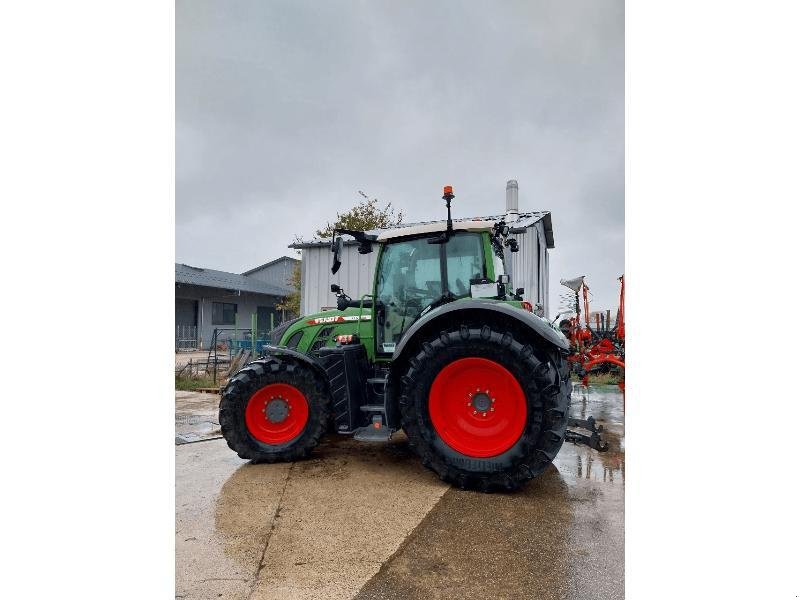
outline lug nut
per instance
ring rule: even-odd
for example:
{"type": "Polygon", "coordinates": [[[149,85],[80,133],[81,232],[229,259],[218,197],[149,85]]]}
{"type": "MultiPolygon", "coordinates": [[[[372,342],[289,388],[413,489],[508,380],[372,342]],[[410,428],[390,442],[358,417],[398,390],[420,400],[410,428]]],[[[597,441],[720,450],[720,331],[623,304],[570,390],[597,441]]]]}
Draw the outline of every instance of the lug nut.
{"type": "Polygon", "coordinates": [[[492,406],[490,409],[491,412],[494,412],[495,410],[494,406],[493,408],[492,406]]]}

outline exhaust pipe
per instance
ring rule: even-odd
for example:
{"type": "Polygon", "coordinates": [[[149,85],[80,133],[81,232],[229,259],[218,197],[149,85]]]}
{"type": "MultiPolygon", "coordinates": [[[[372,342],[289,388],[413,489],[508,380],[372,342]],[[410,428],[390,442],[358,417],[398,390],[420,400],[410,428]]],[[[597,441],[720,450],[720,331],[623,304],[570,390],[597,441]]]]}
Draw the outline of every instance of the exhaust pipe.
{"type": "Polygon", "coordinates": [[[518,196],[518,182],[514,180],[507,181],[506,194],[506,210],[505,221],[510,223],[519,219],[518,196]]]}

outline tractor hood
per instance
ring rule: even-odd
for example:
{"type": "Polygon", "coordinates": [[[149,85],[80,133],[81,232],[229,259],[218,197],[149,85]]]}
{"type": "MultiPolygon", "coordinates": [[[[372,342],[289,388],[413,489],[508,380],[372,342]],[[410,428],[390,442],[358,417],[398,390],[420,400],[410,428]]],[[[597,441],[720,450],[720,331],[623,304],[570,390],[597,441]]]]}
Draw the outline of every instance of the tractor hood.
{"type": "Polygon", "coordinates": [[[367,311],[362,311],[357,308],[348,308],[343,311],[335,310],[330,310],[306,316],[299,319],[307,326],[311,326],[323,324],[335,324],[354,323],[371,321],[371,312],[367,311]]]}
{"type": "Polygon", "coordinates": [[[340,335],[357,334],[362,338],[372,338],[372,329],[371,324],[372,314],[371,310],[355,308],[348,308],[343,311],[335,310],[329,310],[303,316],[291,322],[287,328],[277,336],[273,337],[273,343],[279,346],[292,348],[305,353],[309,351],[316,342],[317,348],[321,345],[329,346],[335,344],[335,336],[340,335]]]}

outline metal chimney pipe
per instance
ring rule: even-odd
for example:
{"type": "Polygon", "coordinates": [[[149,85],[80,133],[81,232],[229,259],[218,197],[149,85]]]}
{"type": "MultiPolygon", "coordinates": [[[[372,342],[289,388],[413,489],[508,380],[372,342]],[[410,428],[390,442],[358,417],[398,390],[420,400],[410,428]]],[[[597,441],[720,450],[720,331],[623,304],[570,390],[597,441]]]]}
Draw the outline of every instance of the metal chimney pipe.
{"type": "Polygon", "coordinates": [[[518,182],[514,180],[507,181],[506,194],[506,214],[505,218],[506,222],[512,222],[517,220],[519,212],[518,201],[518,182]]]}

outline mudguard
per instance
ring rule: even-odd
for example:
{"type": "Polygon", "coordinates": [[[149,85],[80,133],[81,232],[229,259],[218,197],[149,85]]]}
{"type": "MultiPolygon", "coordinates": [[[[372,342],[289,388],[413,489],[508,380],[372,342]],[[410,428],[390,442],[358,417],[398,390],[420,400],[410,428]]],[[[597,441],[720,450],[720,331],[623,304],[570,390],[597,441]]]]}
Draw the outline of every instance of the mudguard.
{"type": "Polygon", "coordinates": [[[312,357],[306,354],[288,348],[271,345],[263,345],[263,352],[265,356],[278,356],[283,355],[290,356],[298,360],[311,366],[323,375],[327,382],[327,375],[322,365],[312,357]]]}
{"type": "Polygon", "coordinates": [[[446,304],[431,311],[413,324],[405,333],[395,349],[392,358],[393,362],[400,358],[409,343],[419,330],[436,321],[440,320],[447,321],[451,326],[454,314],[466,310],[480,310],[503,314],[529,327],[546,341],[563,350],[569,350],[569,343],[562,333],[556,330],[545,320],[527,311],[510,305],[506,303],[482,299],[465,299],[446,304]]]}

